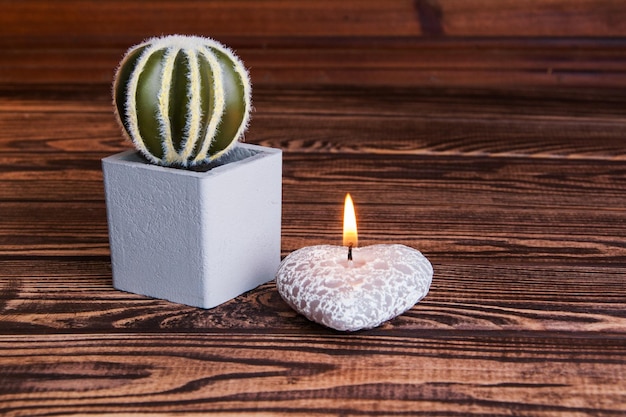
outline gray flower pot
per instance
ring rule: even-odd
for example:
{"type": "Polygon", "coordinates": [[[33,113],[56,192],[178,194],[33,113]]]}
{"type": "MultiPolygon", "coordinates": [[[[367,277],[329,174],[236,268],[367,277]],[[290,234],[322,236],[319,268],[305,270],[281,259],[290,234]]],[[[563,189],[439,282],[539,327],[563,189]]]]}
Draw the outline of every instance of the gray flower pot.
{"type": "Polygon", "coordinates": [[[102,159],[109,231],[114,287],[120,290],[204,308],[210,308],[225,302],[274,278],[280,262],[282,175],[282,152],[277,149],[240,143],[222,164],[203,173],[153,165],[140,158],[135,151],[127,151],[102,159]]]}

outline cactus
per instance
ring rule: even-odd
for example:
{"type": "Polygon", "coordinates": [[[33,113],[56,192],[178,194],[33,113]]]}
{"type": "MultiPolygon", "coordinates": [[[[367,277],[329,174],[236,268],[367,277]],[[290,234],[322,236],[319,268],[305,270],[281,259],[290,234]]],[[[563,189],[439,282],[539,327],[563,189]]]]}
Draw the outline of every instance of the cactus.
{"type": "Polygon", "coordinates": [[[113,98],[117,119],[138,151],[155,164],[180,167],[192,167],[213,161],[234,147],[247,128],[251,106],[251,88],[248,74],[239,58],[228,48],[213,39],[193,36],[172,35],[148,40],[129,49],[118,67],[113,87],[113,98]]]}

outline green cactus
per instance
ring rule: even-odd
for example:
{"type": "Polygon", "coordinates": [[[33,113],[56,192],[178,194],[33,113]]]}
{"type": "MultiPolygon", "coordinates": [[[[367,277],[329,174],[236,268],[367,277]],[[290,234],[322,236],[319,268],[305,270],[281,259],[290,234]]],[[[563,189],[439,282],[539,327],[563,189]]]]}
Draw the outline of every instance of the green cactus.
{"type": "Polygon", "coordinates": [[[251,105],[251,88],[248,73],[239,59],[230,49],[212,39],[193,36],[173,35],[150,39],[129,49],[121,62],[116,74],[113,89],[113,98],[118,121],[133,144],[149,161],[159,165],[188,167],[207,163],[216,159],[231,149],[243,135],[249,121],[251,105]]]}

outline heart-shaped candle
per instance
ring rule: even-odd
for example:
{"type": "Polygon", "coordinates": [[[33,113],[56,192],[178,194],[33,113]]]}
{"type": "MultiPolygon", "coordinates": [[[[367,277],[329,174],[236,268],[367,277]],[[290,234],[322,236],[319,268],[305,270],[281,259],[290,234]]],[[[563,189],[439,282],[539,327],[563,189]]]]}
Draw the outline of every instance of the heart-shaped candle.
{"type": "Polygon", "coordinates": [[[353,205],[350,195],[347,195],[344,213],[344,246],[321,245],[302,248],[288,255],[280,265],[276,278],[276,284],[281,297],[295,310],[315,322],[340,331],[353,331],[375,327],[405,312],[426,295],[432,282],[433,270],[429,260],[417,250],[398,244],[369,246],[357,249],[358,238],[353,205]]]}

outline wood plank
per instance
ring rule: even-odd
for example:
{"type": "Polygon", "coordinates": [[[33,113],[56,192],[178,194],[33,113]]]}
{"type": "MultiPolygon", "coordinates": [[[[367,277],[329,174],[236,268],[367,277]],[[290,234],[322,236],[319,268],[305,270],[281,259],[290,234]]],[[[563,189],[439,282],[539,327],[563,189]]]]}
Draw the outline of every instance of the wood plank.
{"type": "Polygon", "coordinates": [[[96,3],[85,0],[70,0],[53,4],[43,1],[22,2],[2,0],[0,6],[3,11],[0,17],[0,45],[16,47],[33,46],[77,48],[110,46],[121,47],[137,42],[145,37],[169,33],[189,33],[207,35],[218,38],[241,37],[327,37],[332,44],[334,38],[355,37],[460,36],[590,37],[617,37],[626,35],[625,11],[620,0],[529,0],[522,2],[510,0],[496,2],[484,0],[429,0],[381,2],[374,0],[349,0],[338,2],[327,0],[293,2],[269,0],[260,1],[244,0],[227,2],[211,1],[194,1],[128,2],[117,0],[96,3]]]}
{"type": "Polygon", "coordinates": [[[331,0],[286,2],[273,0],[220,2],[216,1],[196,1],[128,2],[117,0],[95,3],[83,0],[72,0],[56,4],[39,1],[25,3],[4,0],[0,5],[5,10],[0,20],[0,36],[6,44],[18,46],[27,45],[37,45],[62,47],[123,46],[141,41],[145,37],[171,33],[186,33],[210,36],[214,38],[272,36],[286,37],[319,36],[337,37],[376,34],[403,35],[420,33],[419,22],[415,15],[411,1],[380,2],[373,0],[335,2],[331,0]]]}
{"type": "MultiPolygon", "coordinates": [[[[593,160],[619,160],[624,158],[622,134],[624,125],[621,109],[626,100],[621,90],[573,89],[550,90],[550,94],[541,89],[447,89],[359,87],[355,88],[312,87],[293,89],[260,86],[254,90],[254,110],[250,129],[246,136],[246,141],[280,147],[287,152],[336,153],[366,152],[379,154],[452,156],[456,155],[588,159],[593,160]]],[[[94,152],[87,159],[103,156],[127,149],[113,115],[108,86],[42,88],[14,87],[5,86],[0,92],[0,150],[4,155],[3,166],[11,166],[11,171],[39,164],[29,152],[50,154],[57,170],[63,163],[61,154],[73,159],[77,153],[94,152]],[[23,133],[24,125],[36,127],[27,137],[23,133]],[[8,152],[16,152],[10,159],[8,152]]]]}
{"type": "Polygon", "coordinates": [[[494,2],[486,0],[440,0],[436,2],[425,1],[431,4],[440,6],[444,34],[470,36],[624,36],[626,27],[616,22],[624,16],[623,4],[616,0],[537,0],[523,1],[507,0],[494,2]]]}
{"type": "MultiPolygon", "coordinates": [[[[418,334],[431,331],[456,331],[488,335],[521,333],[540,338],[568,335],[574,337],[610,335],[621,338],[626,337],[625,288],[614,283],[621,281],[624,266],[618,264],[602,267],[591,265],[559,265],[528,262],[516,264],[493,263],[489,265],[463,258],[462,254],[456,253],[457,262],[429,255],[435,266],[435,278],[428,296],[404,314],[378,328],[365,332],[371,335],[396,334],[418,334]]],[[[297,314],[282,301],[272,281],[211,310],[204,310],[118,291],[112,287],[109,257],[23,257],[4,258],[0,283],[0,329],[3,335],[67,332],[82,334],[120,332],[154,333],[164,331],[169,333],[190,332],[221,332],[236,329],[240,332],[319,333],[326,335],[329,331],[297,314]]]]}
{"type": "Polygon", "coordinates": [[[623,339],[563,338],[539,339],[520,335],[512,338],[450,333],[400,336],[284,334],[126,334],[103,335],[0,336],[0,401],[4,415],[136,413],[185,413],[192,415],[209,412],[246,414],[256,412],[283,415],[302,412],[318,415],[434,415],[505,415],[513,409],[519,415],[548,416],[618,415],[624,413],[626,369],[623,361],[626,351],[623,339]]]}
{"type": "Polygon", "coordinates": [[[297,48],[275,48],[237,49],[250,68],[253,83],[275,85],[351,85],[446,87],[479,87],[498,86],[502,88],[521,86],[588,86],[603,87],[624,85],[625,62],[622,39],[580,40],[566,40],[499,38],[494,40],[454,38],[441,40],[417,39],[408,41],[395,39],[383,41],[369,39],[342,47],[330,48],[321,48],[309,45],[297,48]]]}
{"type": "MultiPolygon", "coordinates": [[[[489,86],[516,87],[521,85],[536,86],[591,86],[604,87],[625,85],[626,62],[623,39],[579,39],[564,40],[501,38],[491,40],[477,39],[350,39],[338,42],[315,38],[311,40],[259,40],[254,42],[233,40],[228,42],[237,52],[249,68],[253,85],[343,85],[483,87],[489,86]]],[[[23,48],[11,47],[4,52],[4,61],[0,68],[0,84],[111,84],[115,70],[124,52],[134,41],[120,47],[61,49],[36,46],[23,48]]]]}

